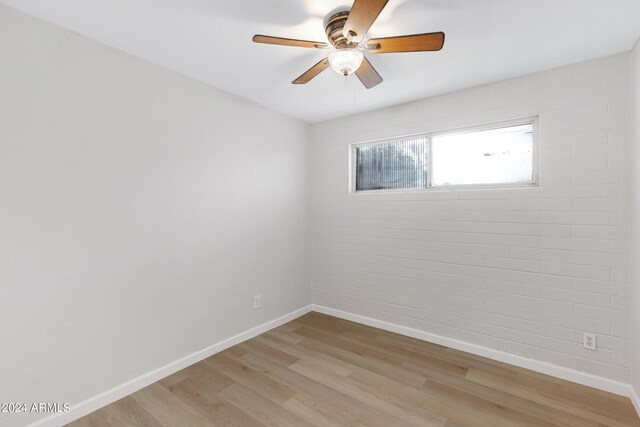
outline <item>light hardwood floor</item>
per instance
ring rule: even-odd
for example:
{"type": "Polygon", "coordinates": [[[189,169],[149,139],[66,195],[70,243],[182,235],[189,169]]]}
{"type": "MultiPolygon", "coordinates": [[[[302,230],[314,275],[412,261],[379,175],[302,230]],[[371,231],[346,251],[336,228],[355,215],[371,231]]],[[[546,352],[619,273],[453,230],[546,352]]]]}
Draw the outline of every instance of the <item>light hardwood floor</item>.
{"type": "Polygon", "coordinates": [[[531,426],[640,426],[640,421],[629,399],[437,345],[316,313],[312,313],[193,365],[71,424],[75,427],[94,426],[312,426],[531,426]]]}

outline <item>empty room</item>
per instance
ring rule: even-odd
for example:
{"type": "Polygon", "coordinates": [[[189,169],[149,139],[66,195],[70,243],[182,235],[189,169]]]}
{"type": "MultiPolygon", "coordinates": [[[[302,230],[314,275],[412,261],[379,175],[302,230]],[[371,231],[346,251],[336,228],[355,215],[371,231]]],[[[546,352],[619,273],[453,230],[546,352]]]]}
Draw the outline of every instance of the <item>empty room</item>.
{"type": "Polygon", "coordinates": [[[615,427],[640,426],[640,0],[0,0],[0,427],[171,427],[242,426],[615,427]]]}

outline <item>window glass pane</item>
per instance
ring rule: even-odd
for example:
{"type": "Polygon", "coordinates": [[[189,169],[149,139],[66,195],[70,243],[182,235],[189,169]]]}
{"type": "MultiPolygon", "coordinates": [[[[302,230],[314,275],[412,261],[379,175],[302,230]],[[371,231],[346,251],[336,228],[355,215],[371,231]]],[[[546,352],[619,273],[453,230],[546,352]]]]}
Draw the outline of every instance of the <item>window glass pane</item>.
{"type": "Polygon", "coordinates": [[[393,142],[366,146],[356,148],[356,191],[391,189],[425,188],[427,184],[427,139],[423,137],[393,142]]]}
{"type": "Polygon", "coordinates": [[[533,124],[516,126],[457,134],[453,134],[433,137],[431,151],[433,157],[432,162],[432,186],[481,184],[520,183],[528,183],[533,181],[533,124]]]}

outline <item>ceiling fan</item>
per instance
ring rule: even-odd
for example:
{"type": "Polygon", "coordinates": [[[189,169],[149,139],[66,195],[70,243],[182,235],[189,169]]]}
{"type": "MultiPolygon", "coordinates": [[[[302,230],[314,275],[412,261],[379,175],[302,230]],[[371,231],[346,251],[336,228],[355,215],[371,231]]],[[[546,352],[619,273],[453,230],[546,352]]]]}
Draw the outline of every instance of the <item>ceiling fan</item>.
{"type": "Polygon", "coordinates": [[[253,36],[253,41],[258,43],[331,50],[330,54],[294,80],[292,84],[306,84],[326,69],[330,67],[339,74],[346,76],[355,73],[365,87],[370,89],[382,82],[382,78],[364,55],[363,51],[376,54],[385,53],[430,51],[440,51],[444,44],[445,36],[444,32],[439,32],[380,38],[366,40],[367,33],[388,2],[390,0],[355,0],[351,10],[347,7],[334,10],[325,19],[324,24],[329,43],[259,35],[253,36]]]}

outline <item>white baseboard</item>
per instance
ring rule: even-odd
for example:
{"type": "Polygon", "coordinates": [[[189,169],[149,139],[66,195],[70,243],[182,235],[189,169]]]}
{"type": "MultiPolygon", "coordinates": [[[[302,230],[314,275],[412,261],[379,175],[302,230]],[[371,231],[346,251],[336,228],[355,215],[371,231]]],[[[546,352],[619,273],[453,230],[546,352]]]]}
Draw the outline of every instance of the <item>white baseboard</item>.
{"type": "Polygon", "coordinates": [[[630,398],[639,416],[640,416],[640,397],[636,390],[633,386],[630,386],[630,398]]]}
{"type": "Polygon", "coordinates": [[[205,348],[131,380],[71,407],[70,412],[55,414],[40,420],[30,425],[32,427],[57,427],[75,420],[122,398],[189,366],[215,354],[293,320],[311,311],[312,307],[310,305],[297,310],[248,330],[205,348]]]}
{"type": "MultiPolygon", "coordinates": [[[[623,396],[633,398],[631,385],[591,374],[563,367],[490,348],[434,334],[420,330],[355,314],[318,305],[313,305],[311,310],[392,332],[448,347],[534,371],[623,396]]],[[[639,409],[639,402],[636,395],[635,406],[639,409]]]]}

